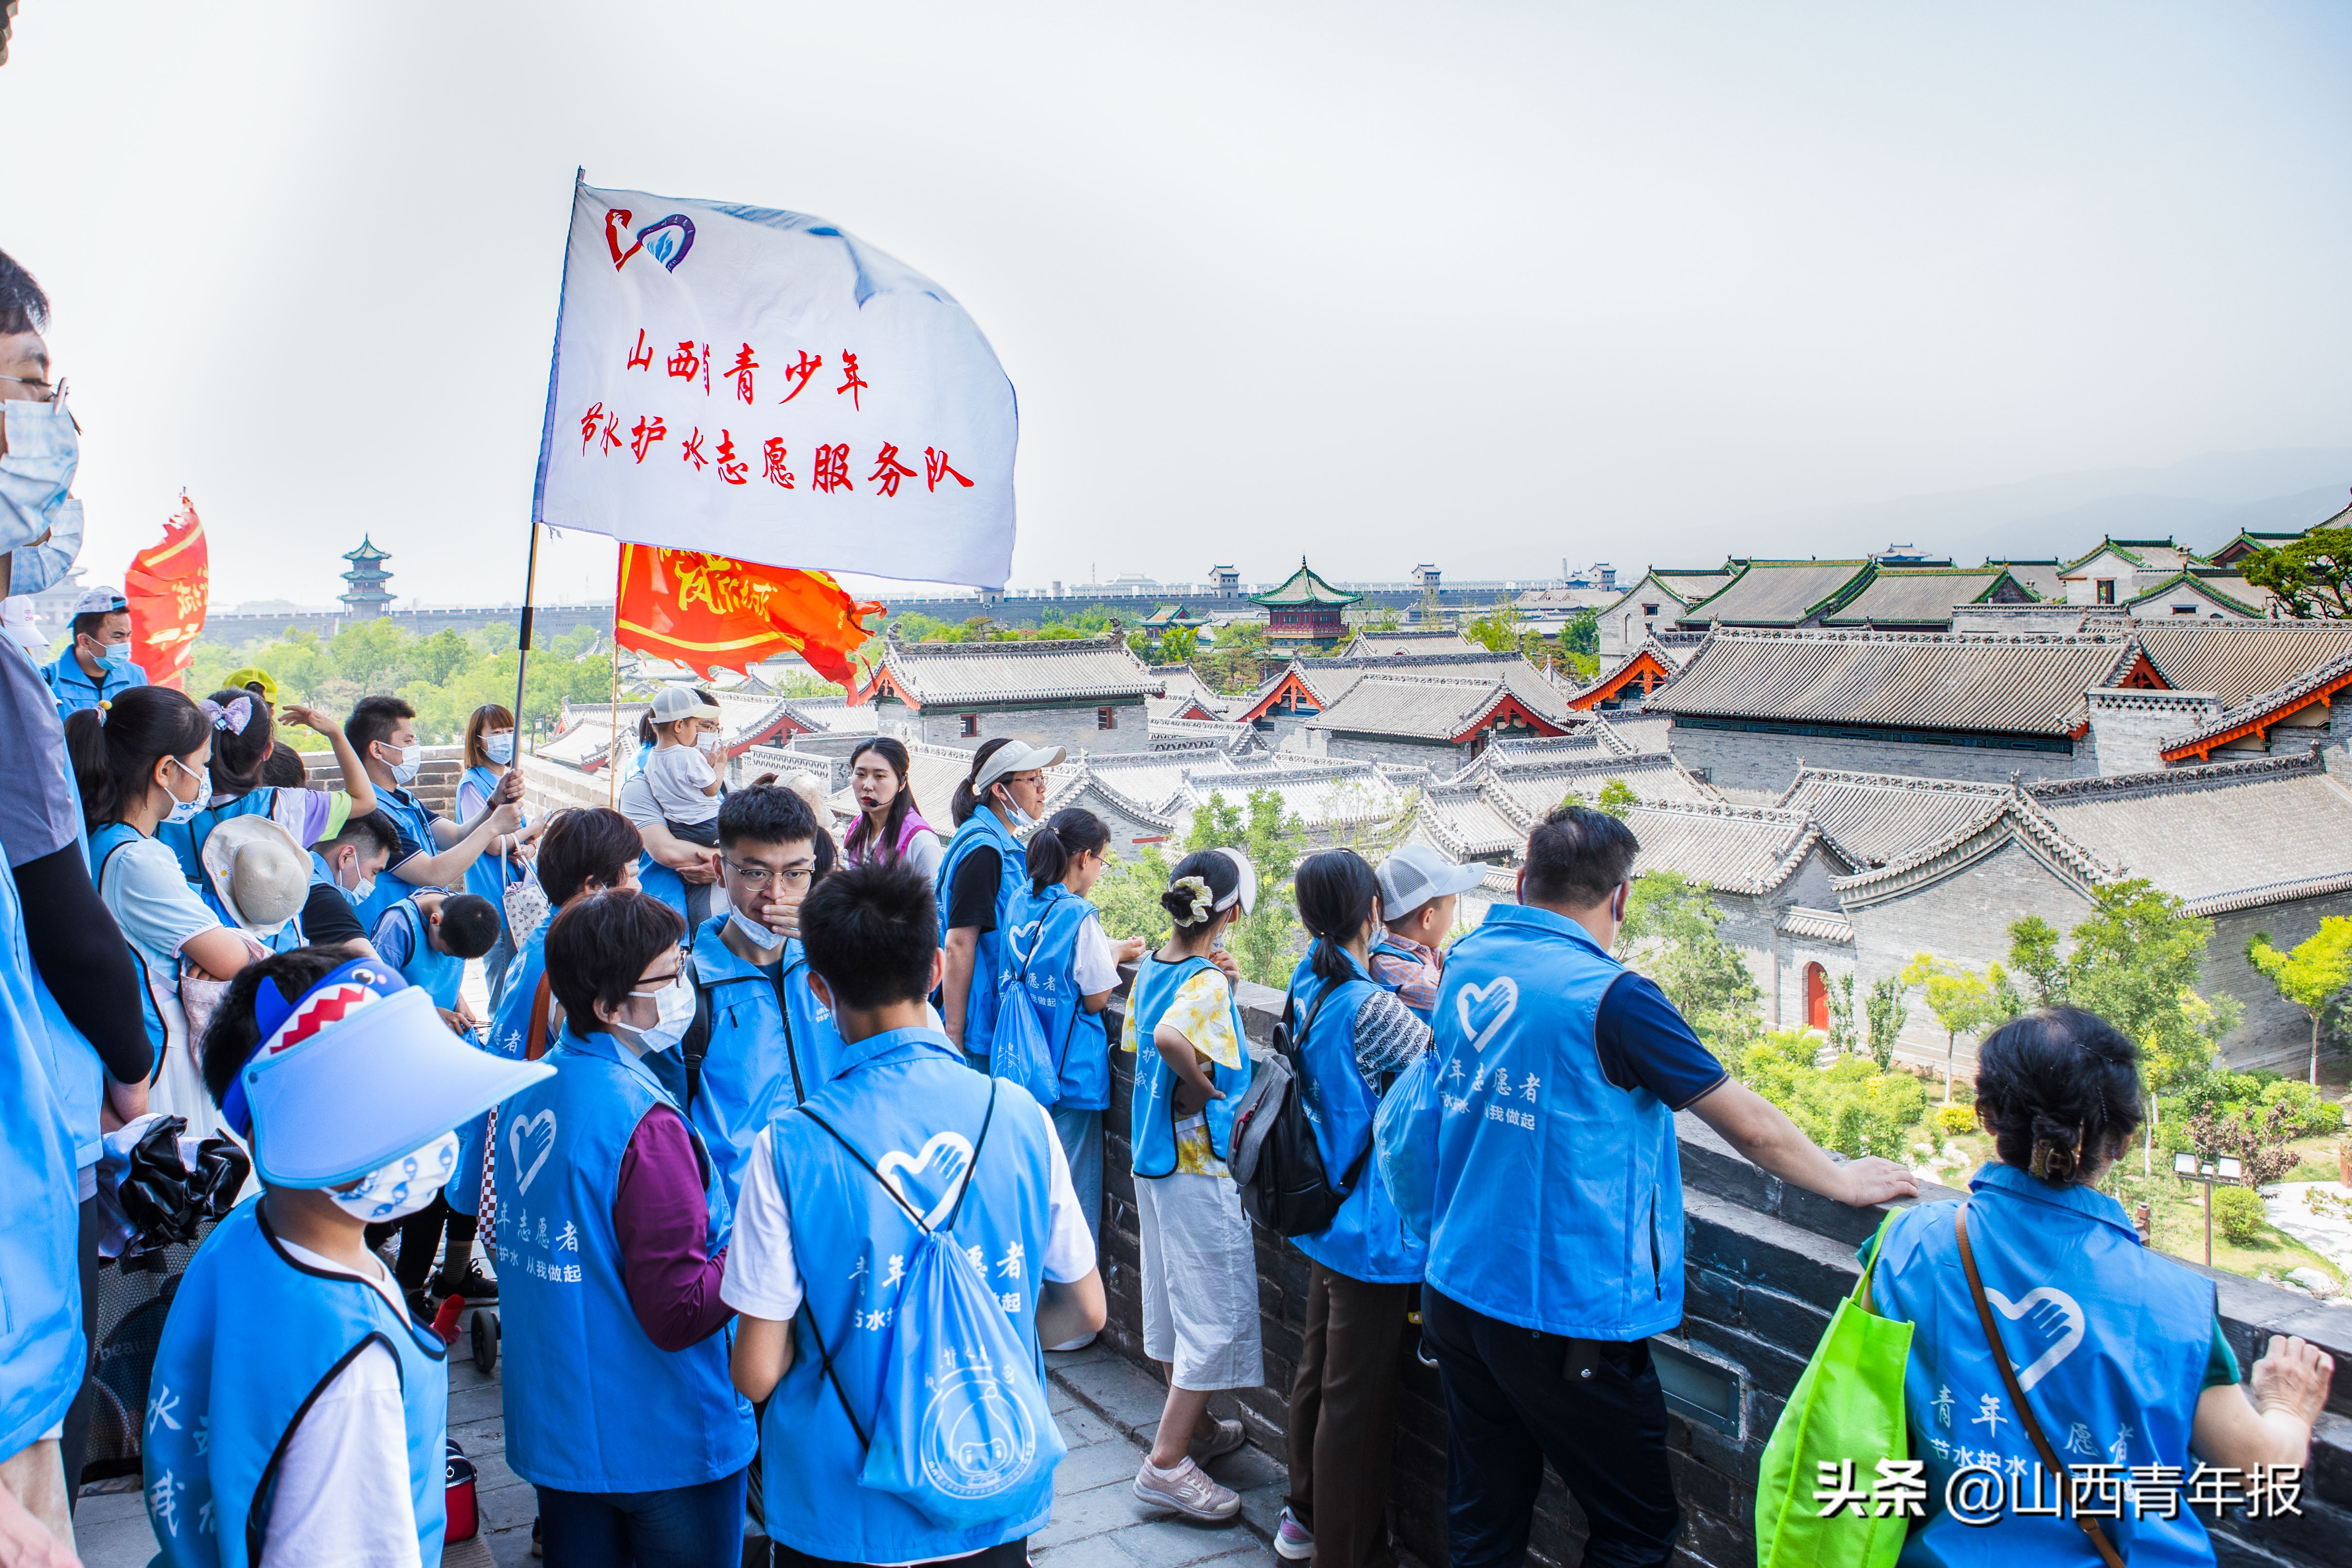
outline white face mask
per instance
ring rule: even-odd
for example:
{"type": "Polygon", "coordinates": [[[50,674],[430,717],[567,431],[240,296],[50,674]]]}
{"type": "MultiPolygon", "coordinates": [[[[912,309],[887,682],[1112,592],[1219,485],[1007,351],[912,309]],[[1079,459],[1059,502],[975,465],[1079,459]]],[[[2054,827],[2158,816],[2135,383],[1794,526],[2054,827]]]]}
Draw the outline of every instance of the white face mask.
{"type": "Polygon", "coordinates": [[[706,756],[716,756],[720,750],[723,737],[719,732],[703,733],[697,738],[696,744],[706,756]]]}
{"type": "MultiPolygon", "coordinates": [[[[400,749],[402,761],[386,764],[393,774],[395,787],[404,787],[413,781],[421,769],[422,744],[414,743],[400,749]]],[[[389,742],[378,742],[380,746],[389,742]]]]}
{"type": "MultiPolygon", "coordinates": [[[[343,891],[354,905],[364,904],[374,889],[376,879],[372,876],[362,878],[354,886],[344,888],[341,881],[342,870],[339,868],[333,872],[337,887],[343,891]]],[[[358,861],[356,856],[352,863],[352,868],[356,869],[358,861]]]]}
{"type": "Polygon", "coordinates": [[[753,920],[738,909],[730,913],[730,926],[764,951],[772,952],[783,945],[787,939],[783,932],[776,931],[761,921],[753,920]]]}
{"type": "Polygon", "coordinates": [[[695,1000],[691,983],[682,969],[676,979],[657,991],[632,990],[631,996],[647,996],[656,1001],[657,1019],[653,1026],[641,1030],[616,1021],[612,1027],[635,1037],[641,1051],[649,1054],[677,1047],[695,1012],[695,1000]]]}
{"type": "Polygon", "coordinates": [[[167,792],[174,803],[163,819],[163,823],[174,826],[186,824],[198,813],[205,795],[205,777],[188,768],[176,758],[170,758],[172,765],[195,779],[199,787],[195,797],[183,800],[166,784],[167,792]]]}
{"type": "Polygon", "coordinates": [[[362,1177],[356,1185],[345,1191],[330,1191],[329,1194],[345,1212],[370,1224],[386,1223],[416,1213],[431,1204],[455,1171],[458,1144],[456,1133],[451,1131],[362,1177]]]}
{"type": "Polygon", "coordinates": [[[495,764],[507,765],[511,763],[514,752],[514,735],[511,731],[486,733],[482,738],[485,755],[495,764]]]}
{"type": "Polygon", "coordinates": [[[66,578],[81,547],[84,525],[82,503],[67,496],[79,466],[79,433],[63,397],[46,403],[9,402],[5,415],[8,450],[0,455],[0,552],[13,552],[13,595],[42,593],[66,578]]]}

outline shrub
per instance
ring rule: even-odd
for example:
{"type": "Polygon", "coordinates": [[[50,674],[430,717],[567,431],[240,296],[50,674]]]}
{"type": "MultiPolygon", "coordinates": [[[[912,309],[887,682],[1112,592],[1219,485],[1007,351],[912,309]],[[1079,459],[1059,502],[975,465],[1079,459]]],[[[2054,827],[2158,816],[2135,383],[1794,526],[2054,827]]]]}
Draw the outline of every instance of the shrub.
{"type": "Polygon", "coordinates": [[[2215,1225],[2233,1243],[2247,1245],[2256,1241],[2267,1226],[2263,1204],[2258,1193],[2249,1186],[2216,1187],[2212,1198],[2215,1225]]]}
{"type": "Polygon", "coordinates": [[[1827,1069],[1813,1067],[1819,1038],[1801,1031],[1779,1030],[1740,1053],[1739,1079],[1784,1110],[1808,1137],[1822,1147],[1853,1157],[1872,1154],[1898,1158],[1926,1110],[1926,1095],[1918,1079],[1906,1073],[1879,1071],[1869,1058],[1851,1056],[1838,1058],[1827,1069]]]}
{"type": "Polygon", "coordinates": [[[1939,1108],[1935,1119],[1938,1131],[1948,1137],[1963,1135],[1976,1130],[1977,1122],[1973,1106],[1950,1105],[1939,1108]]]}
{"type": "Polygon", "coordinates": [[[2260,1091],[2259,1103],[2264,1110],[2280,1103],[2291,1107],[2288,1121],[2289,1135],[2295,1138],[2326,1136],[2340,1132],[2344,1128],[2344,1109],[2338,1102],[2326,1098],[2308,1082],[2281,1079],[2265,1084],[2260,1091]]]}

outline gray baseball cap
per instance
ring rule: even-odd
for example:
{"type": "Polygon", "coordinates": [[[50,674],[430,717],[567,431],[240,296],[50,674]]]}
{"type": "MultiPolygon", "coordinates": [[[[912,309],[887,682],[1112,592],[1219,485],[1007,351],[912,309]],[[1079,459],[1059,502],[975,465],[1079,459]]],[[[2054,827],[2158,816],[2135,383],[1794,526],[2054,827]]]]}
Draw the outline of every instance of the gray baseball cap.
{"type": "Polygon", "coordinates": [[[1455,865],[1432,847],[1409,843],[1394,851],[1376,868],[1383,920],[1398,920],[1433,900],[1467,891],[1482,884],[1486,868],[1476,864],[1455,865]]]}

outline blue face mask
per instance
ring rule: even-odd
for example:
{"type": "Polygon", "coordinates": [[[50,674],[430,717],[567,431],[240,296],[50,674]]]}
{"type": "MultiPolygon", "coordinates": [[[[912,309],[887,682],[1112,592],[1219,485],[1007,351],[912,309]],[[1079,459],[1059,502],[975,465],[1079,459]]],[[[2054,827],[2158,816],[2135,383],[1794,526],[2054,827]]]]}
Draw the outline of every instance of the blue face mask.
{"type": "Polygon", "coordinates": [[[484,752],[490,762],[502,766],[512,763],[514,749],[514,736],[511,731],[486,734],[483,738],[484,752]]]}
{"type": "Polygon", "coordinates": [[[415,779],[421,768],[422,744],[412,744],[401,749],[402,758],[401,762],[386,763],[393,775],[395,787],[405,787],[415,779]]]}
{"type": "Polygon", "coordinates": [[[127,642],[105,646],[102,650],[102,657],[105,662],[118,668],[127,668],[131,663],[131,645],[127,642]]]}
{"type": "Polygon", "coordinates": [[[5,407],[7,451],[0,456],[0,552],[14,552],[10,593],[16,595],[38,594],[65,579],[82,546],[83,503],[68,496],[78,468],[79,435],[63,401],[45,403],[10,402],[5,407]]]}

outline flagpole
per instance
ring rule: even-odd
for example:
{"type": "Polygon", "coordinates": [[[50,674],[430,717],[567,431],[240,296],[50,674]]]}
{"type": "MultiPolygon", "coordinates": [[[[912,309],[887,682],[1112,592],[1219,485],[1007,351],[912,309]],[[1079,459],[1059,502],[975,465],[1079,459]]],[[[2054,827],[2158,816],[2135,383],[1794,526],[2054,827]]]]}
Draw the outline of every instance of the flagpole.
{"type": "Polygon", "coordinates": [[[522,731],[524,713],[523,696],[527,663],[531,646],[537,550],[541,529],[535,520],[530,525],[525,595],[519,619],[518,669],[514,715],[519,739],[522,731]]]}
{"type": "MultiPolygon", "coordinates": [[[[620,736],[617,715],[617,700],[619,679],[618,664],[619,646],[617,642],[620,564],[616,559],[616,582],[611,655],[613,668],[609,716],[608,761],[608,806],[616,809],[618,771],[617,753],[620,736]]],[[[619,548],[624,558],[628,546],[624,542],[619,548]]]]}

